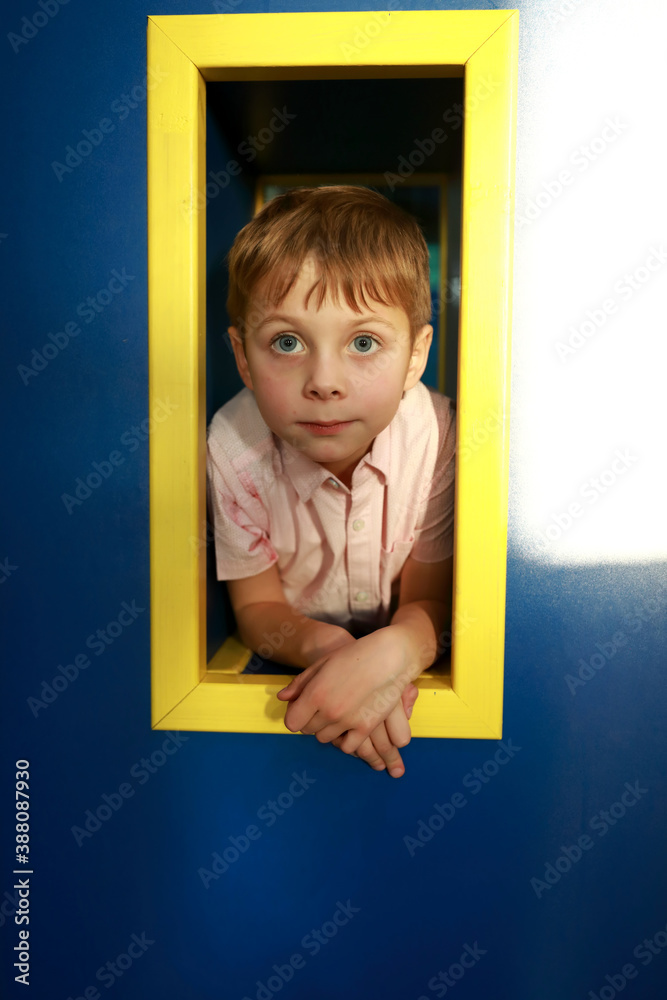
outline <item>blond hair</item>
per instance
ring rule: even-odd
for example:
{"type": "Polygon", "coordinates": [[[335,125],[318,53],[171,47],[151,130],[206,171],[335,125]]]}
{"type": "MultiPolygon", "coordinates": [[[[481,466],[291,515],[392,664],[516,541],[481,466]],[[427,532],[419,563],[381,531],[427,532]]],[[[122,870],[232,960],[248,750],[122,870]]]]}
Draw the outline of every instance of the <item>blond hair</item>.
{"type": "Polygon", "coordinates": [[[329,291],[338,302],[341,290],[349,307],[360,313],[359,298],[368,307],[368,298],[403,308],[409,320],[411,347],[418,330],[430,321],[431,307],[428,248],[422,232],[415,219],[376,191],[359,186],[338,185],[316,188],[294,188],[266,203],[249,223],[240,230],[228,255],[229,287],[227,310],[231,323],[238,328],[243,342],[253,294],[259,282],[267,278],[267,299],[277,306],[293,287],[306,256],[313,255],[321,276],[309,291],[306,301],[319,283],[319,309],[329,291]]]}

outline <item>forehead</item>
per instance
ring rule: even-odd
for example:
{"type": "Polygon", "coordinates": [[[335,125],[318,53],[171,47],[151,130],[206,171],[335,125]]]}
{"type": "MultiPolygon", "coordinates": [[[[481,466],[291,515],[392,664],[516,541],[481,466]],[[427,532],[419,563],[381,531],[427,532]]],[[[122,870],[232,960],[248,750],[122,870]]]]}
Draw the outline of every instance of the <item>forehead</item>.
{"type": "Polygon", "coordinates": [[[374,314],[391,320],[398,329],[409,328],[409,318],[403,306],[398,302],[387,303],[372,297],[365,288],[364,277],[356,281],[352,290],[354,305],[348,300],[339,280],[330,284],[322,301],[320,285],[322,270],[316,261],[308,256],[301,266],[294,282],[288,292],[280,300],[277,295],[285,286],[293,272],[287,267],[278,267],[258,281],[251,294],[255,314],[265,314],[275,310],[298,312],[302,310],[314,313],[322,308],[334,308],[349,314],[351,320],[370,317],[374,314]]]}

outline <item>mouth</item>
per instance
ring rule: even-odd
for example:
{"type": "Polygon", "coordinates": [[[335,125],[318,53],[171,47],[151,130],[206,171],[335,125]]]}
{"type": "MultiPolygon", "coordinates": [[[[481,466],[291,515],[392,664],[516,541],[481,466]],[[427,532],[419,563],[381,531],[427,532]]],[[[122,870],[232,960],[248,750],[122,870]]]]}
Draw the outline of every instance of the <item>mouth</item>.
{"type": "Polygon", "coordinates": [[[317,434],[331,434],[339,432],[349,426],[354,421],[332,421],[328,422],[299,422],[299,426],[303,427],[310,432],[317,434]]]}
{"type": "Polygon", "coordinates": [[[302,422],[304,426],[316,426],[327,427],[343,425],[352,422],[350,421],[331,421],[327,422],[302,422]]]}

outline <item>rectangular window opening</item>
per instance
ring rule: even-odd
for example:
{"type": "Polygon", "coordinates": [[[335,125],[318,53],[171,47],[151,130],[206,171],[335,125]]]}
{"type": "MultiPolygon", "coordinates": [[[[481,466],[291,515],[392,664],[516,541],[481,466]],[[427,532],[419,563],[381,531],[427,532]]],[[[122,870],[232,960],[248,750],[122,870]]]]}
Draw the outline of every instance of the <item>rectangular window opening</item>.
{"type": "MultiPolygon", "coordinates": [[[[422,382],[456,401],[460,281],[461,170],[463,126],[463,78],[414,78],[213,82],[207,85],[206,231],[207,235],[207,322],[206,425],[218,409],[244,387],[235,366],[227,329],[225,257],[237,232],[266,201],[292,187],[349,184],[371,187],[411,214],[420,225],[429,249],[433,339],[422,382]]],[[[214,530],[210,519],[207,523],[207,670],[214,673],[239,672],[240,663],[235,655],[232,664],[224,643],[231,636],[239,640],[225,583],[216,580],[214,530]]],[[[249,656],[240,673],[283,675],[299,671],[255,653],[249,656]]],[[[438,657],[428,672],[445,680],[450,674],[451,629],[440,636],[438,657]]]]}

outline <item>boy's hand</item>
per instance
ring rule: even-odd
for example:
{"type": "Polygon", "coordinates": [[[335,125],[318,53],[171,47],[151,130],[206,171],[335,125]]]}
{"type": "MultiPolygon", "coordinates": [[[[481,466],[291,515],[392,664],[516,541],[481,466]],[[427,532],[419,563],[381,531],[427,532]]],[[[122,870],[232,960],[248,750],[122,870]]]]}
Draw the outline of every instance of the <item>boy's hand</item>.
{"type": "MultiPolygon", "coordinates": [[[[412,737],[408,721],[419,692],[415,685],[410,683],[402,693],[401,701],[389,715],[385,721],[380,723],[362,743],[353,755],[363,760],[376,770],[388,769],[395,778],[401,776],[405,769],[398,748],[407,745],[412,737]]],[[[311,656],[313,664],[323,658],[324,654],[357,641],[351,634],[342,628],[328,626],[313,630],[310,639],[310,648],[313,652],[306,651],[306,656],[311,656]]],[[[333,745],[340,749],[344,735],[332,741],[333,745]]],[[[290,698],[295,699],[299,694],[295,691],[290,698]]]]}
{"type": "MultiPolygon", "coordinates": [[[[353,755],[362,759],[374,769],[380,771],[386,768],[393,777],[401,777],[405,770],[398,747],[406,746],[411,737],[409,720],[419,692],[415,685],[410,683],[403,693],[400,702],[383,723],[380,723],[360,745],[353,755]]],[[[343,737],[332,740],[333,745],[339,747],[343,737]]]]}
{"type": "Polygon", "coordinates": [[[401,630],[388,626],[331,651],[309,666],[276,695],[282,700],[296,699],[288,706],[284,723],[291,732],[314,733],[320,742],[330,742],[345,733],[339,747],[348,754],[356,751],[364,741],[391,713],[411,679],[414,652],[401,630]]]}

